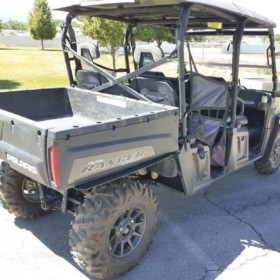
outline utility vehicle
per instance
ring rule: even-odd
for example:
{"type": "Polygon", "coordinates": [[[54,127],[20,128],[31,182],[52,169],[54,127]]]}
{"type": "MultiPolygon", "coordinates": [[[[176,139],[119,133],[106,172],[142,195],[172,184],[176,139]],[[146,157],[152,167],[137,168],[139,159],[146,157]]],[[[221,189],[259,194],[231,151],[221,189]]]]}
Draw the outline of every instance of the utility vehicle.
{"type": "Polygon", "coordinates": [[[253,162],[257,171],[263,174],[272,174],[280,167],[280,139],[279,135],[280,107],[277,97],[277,76],[274,37],[275,24],[266,18],[232,3],[201,0],[113,0],[81,0],[79,4],[61,8],[60,11],[68,12],[62,35],[62,46],[71,87],[30,90],[0,91],[0,156],[3,160],[1,168],[1,200],[5,208],[19,217],[34,218],[55,209],[73,213],[75,217],[70,232],[70,242],[71,252],[76,262],[89,274],[99,278],[114,278],[128,271],[139,262],[148,248],[156,230],[158,206],[157,199],[149,187],[149,182],[157,180],[181,191],[188,196],[192,195],[217,180],[253,162]],[[126,73],[121,77],[111,74],[112,69],[94,62],[100,55],[96,45],[89,43],[77,44],[71,21],[78,16],[98,17],[127,23],[124,46],[125,68],[114,71],[126,73]],[[215,35],[232,36],[232,79],[227,81],[220,77],[199,74],[190,50],[186,56],[185,42],[192,36],[209,36],[211,41],[215,35]],[[247,89],[239,84],[239,67],[240,49],[242,36],[266,36],[269,40],[267,68],[271,71],[272,83],[271,91],[247,89]],[[141,24],[151,24],[168,28],[174,35],[176,47],[171,53],[165,56],[160,48],[154,46],[136,45],[133,34],[134,27],[141,24]],[[171,61],[179,62],[177,78],[167,76],[154,69],[171,61]],[[131,67],[129,57],[132,52],[135,70],[131,67]]]}

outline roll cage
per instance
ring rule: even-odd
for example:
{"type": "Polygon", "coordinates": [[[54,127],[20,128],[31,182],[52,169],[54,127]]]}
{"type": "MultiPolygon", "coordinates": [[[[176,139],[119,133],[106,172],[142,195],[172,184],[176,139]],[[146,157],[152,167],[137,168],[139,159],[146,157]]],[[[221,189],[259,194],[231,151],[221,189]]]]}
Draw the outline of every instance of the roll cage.
{"type": "Polygon", "coordinates": [[[277,76],[274,39],[274,31],[275,23],[260,15],[234,4],[215,1],[198,0],[182,1],[169,0],[163,1],[158,0],[152,1],[145,0],[135,1],[131,0],[121,1],[84,1],[82,0],[80,4],[58,9],[59,10],[68,12],[62,35],[62,44],[69,80],[72,86],[76,86],[71,67],[71,60],[75,60],[76,72],[81,69],[81,61],[87,64],[107,78],[108,82],[94,89],[94,91],[102,91],[117,84],[135,98],[147,100],[145,97],[127,86],[125,82],[150,70],[175,59],[178,59],[178,82],[179,102],[181,125],[180,137],[183,142],[186,138],[187,134],[187,118],[186,99],[185,76],[186,75],[184,46],[187,35],[233,35],[232,72],[232,80],[230,84],[231,96],[231,127],[236,128],[236,116],[239,86],[239,64],[241,40],[243,35],[255,35],[268,36],[270,41],[272,80],[273,84],[272,97],[275,97],[277,89],[277,76]],[[106,72],[98,65],[77,54],[77,45],[75,35],[70,22],[77,16],[87,16],[103,18],[124,22],[128,24],[125,36],[124,49],[126,67],[122,71],[128,73],[120,78],[116,78],[106,72]],[[151,24],[166,27],[173,31],[176,38],[176,47],[170,55],[134,71],[130,71],[129,58],[130,48],[133,52],[135,48],[135,41],[133,37],[133,27],[139,24],[151,24]],[[208,22],[217,22],[222,23],[222,28],[215,30],[208,30],[208,22]],[[69,52],[75,57],[70,59],[69,52]]]}

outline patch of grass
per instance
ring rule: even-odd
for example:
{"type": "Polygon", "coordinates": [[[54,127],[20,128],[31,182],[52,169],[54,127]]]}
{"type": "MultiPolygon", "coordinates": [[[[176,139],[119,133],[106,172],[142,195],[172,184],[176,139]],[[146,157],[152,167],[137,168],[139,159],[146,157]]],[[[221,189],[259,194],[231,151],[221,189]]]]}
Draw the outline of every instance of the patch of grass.
{"type": "Polygon", "coordinates": [[[67,85],[67,76],[62,51],[58,50],[51,51],[43,51],[35,49],[10,49],[6,48],[4,49],[0,49],[0,54],[1,58],[0,63],[0,89],[25,88],[54,87],[67,85]]]}
{"type": "MultiPolygon", "coordinates": [[[[32,48],[0,48],[0,89],[26,89],[35,88],[52,87],[69,86],[69,83],[62,51],[58,49],[48,49],[44,51],[32,48]]],[[[165,75],[171,77],[177,77],[177,63],[175,60],[174,62],[168,63],[153,70],[163,72],[165,75]]],[[[101,57],[94,62],[112,68],[112,59],[110,54],[101,53],[101,57]]],[[[117,68],[125,68],[125,62],[124,55],[118,54],[116,57],[116,62],[117,68]]],[[[131,71],[134,71],[133,59],[131,55],[129,59],[131,71]]],[[[118,73],[116,77],[121,77],[127,73],[118,73]]]]}
{"type": "MultiPolygon", "coordinates": [[[[62,51],[57,49],[48,49],[44,51],[32,48],[0,48],[0,89],[25,89],[47,87],[52,87],[69,86],[69,83],[62,51]]],[[[108,67],[112,67],[112,60],[110,55],[102,53],[100,57],[96,62],[108,67]]],[[[123,68],[125,64],[123,55],[117,55],[117,67],[123,68]]],[[[132,63],[132,57],[131,59],[131,65],[132,63]]]]}
{"type": "MultiPolygon", "coordinates": [[[[48,49],[44,51],[32,48],[0,48],[0,89],[21,89],[49,87],[69,86],[69,83],[62,51],[58,49],[48,49]]],[[[206,75],[223,77],[227,80],[231,80],[231,70],[230,68],[202,66],[199,65],[199,72],[206,75]]],[[[177,77],[177,61],[174,61],[163,65],[153,70],[163,72],[166,76],[173,77],[177,77]]],[[[110,68],[112,67],[112,59],[110,55],[105,53],[102,53],[100,58],[95,62],[110,68]]],[[[267,69],[263,69],[259,72],[255,69],[241,68],[240,71],[241,76],[246,77],[250,74],[258,74],[267,75],[267,69]]],[[[117,68],[124,68],[125,64],[124,55],[117,55],[116,60],[117,68]]],[[[130,56],[130,63],[131,71],[135,70],[134,69],[132,56],[130,56]]],[[[118,73],[117,78],[126,74],[124,73],[118,73]]]]}

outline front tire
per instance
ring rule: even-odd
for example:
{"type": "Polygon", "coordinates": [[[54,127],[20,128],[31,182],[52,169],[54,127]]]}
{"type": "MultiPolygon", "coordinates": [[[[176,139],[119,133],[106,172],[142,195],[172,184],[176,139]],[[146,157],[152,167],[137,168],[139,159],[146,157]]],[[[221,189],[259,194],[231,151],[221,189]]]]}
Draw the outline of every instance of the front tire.
{"type": "Polygon", "coordinates": [[[156,230],[157,220],[158,204],[155,196],[150,189],[140,184],[140,182],[123,179],[100,187],[90,193],[86,196],[83,204],[77,209],[72,228],[69,235],[70,241],[71,252],[75,260],[79,266],[92,276],[103,279],[117,277],[132,269],[139,261],[143,257],[149,246],[156,230]]]}
{"type": "Polygon", "coordinates": [[[9,212],[14,214],[18,217],[27,218],[33,218],[38,217],[46,213],[41,207],[40,200],[37,191],[35,182],[24,175],[14,170],[10,167],[8,163],[2,161],[0,171],[1,180],[0,189],[0,200],[2,203],[4,208],[8,210],[9,212]]]}
{"type": "Polygon", "coordinates": [[[269,156],[267,160],[263,160],[262,158],[254,162],[255,167],[257,171],[261,174],[265,174],[267,175],[275,173],[278,170],[280,166],[280,135],[279,133],[277,137],[276,137],[274,142],[269,156]]]}

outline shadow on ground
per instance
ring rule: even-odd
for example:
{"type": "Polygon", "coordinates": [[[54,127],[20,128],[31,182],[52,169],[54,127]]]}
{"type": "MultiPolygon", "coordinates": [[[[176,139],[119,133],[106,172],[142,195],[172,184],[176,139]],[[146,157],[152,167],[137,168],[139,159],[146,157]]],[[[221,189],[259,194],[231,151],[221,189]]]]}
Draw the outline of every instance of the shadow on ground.
{"type": "MultiPolygon", "coordinates": [[[[47,215],[34,220],[30,220],[18,218],[15,219],[15,223],[19,228],[31,231],[32,233],[56,255],[61,257],[70,263],[88,277],[76,264],[73,259],[70,253],[69,249],[68,240],[68,236],[71,225],[72,216],[69,214],[65,215],[60,212],[51,212],[47,214],[47,215]]],[[[90,277],[87,279],[91,279],[90,277]]]]}
{"type": "Polygon", "coordinates": [[[17,51],[22,51],[23,49],[22,48],[10,47],[0,47],[0,50],[17,51]]]}
{"type": "MultiPolygon", "coordinates": [[[[179,192],[161,185],[152,186],[157,196],[160,204],[159,224],[155,241],[142,262],[130,272],[121,279],[146,279],[161,280],[166,279],[213,280],[232,269],[237,271],[256,259],[266,256],[268,251],[278,252],[280,248],[280,240],[279,236],[280,224],[275,222],[275,217],[279,216],[280,206],[280,189],[275,182],[280,180],[280,172],[269,177],[258,175],[251,165],[238,172],[220,180],[203,192],[187,199],[179,192]]],[[[64,258],[78,269],[68,250],[68,233],[70,226],[71,217],[58,213],[53,213],[38,220],[28,220],[16,219],[15,223],[19,227],[30,231],[50,249],[57,255],[64,258]]],[[[266,272],[266,268],[256,266],[253,273],[258,273],[258,269],[266,272]]],[[[225,274],[223,279],[230,279],[225,274]]]]}
{"type": "Polygon", "coordinates": [[[14,89],[18,88],[21,84],[19,82],[12,80],[0,80],[0,89],[14,89]]]}
{"type": "Polygon", "coordinates": [[[62,49],[45,49],[42,51],[53,52],[62,52],[62,49]]]}

